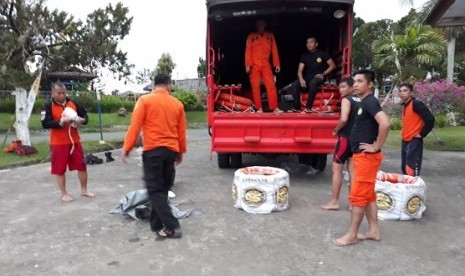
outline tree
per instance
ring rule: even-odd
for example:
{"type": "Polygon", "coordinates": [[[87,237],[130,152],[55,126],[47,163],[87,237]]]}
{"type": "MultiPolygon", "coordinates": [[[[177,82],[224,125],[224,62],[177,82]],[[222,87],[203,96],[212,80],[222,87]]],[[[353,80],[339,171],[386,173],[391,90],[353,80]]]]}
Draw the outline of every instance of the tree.
{"type": "MultiPolygon", "coordinates": [[[[447,77],[449,81],[453,81],[454,77],[455,56],[456,38],[465,33],[465,27],[445,27],[444,30],[444,36],[447,40],[447,77]]],[[[423,6],[419,14],[417,21],[412,23],[422,24],[428,15],[434,7],[438,2],[438,0],[428,0],[423,6]]],[[[411,6],[414,4],[414,0],[400,0],[401,4],[406,4],[411,6]]]]}
{"type": "MultiPolygon", "coordinates": [[[[373,54],[372,47],[373,41],[385,34],[385,32],[391,30],[392,20],[384,19],[373,22],[366,23],[361,19],[356,17],[354,21],[354,28],[355,28],[353,40],[352,53],[352,63],[354,69],[369,68],[373,66],[373,54]]],[[[383,85],[383,79],[388,75],[392,74],[394,68],[391,66],[383,66],[382,68],[378,68],[376,76],[379,85],[383,85]]]]}
{"type": "Polygon", "coordinates": [[[197,67],[197,71],[199,79],[200,78],[205,78],[207,70],[206,65],[206,60],[201,57],[199,57],[199,63],[197,67]]]}
{"type": "MultiPolygon", "coordinates": [[[[99,9],[88,15],[86,21],[75,20],[73,16],[65,12],[56,10],[50,11],[45,5],[43,0],[3,0],[0,5],[0,38],[2,42],[0,46],[0,65],[3,69],[4,74],[15,72],[29,73],[29,63],[34,62],[41,64],[48,70],[58,70],[71,65],[76,65],[96,75],[103,68],[107,68],[120,78],[129,75],[132,67],[127,60],[127,54],[117,49],[118,44],[129,32],[133,18],[128,16],[129,10],[120,3],[114,6],[110,4],[104,9],[99,9]]],[[[13,86],[20,82],[19,77],[16,79],[8,78],[8,82],[13,86]]]]}
{"type": "Polygon", "coordinates": [[[397,70],[397,81],[403,81],[405,76],[409,76],[413,75],[417,78],[421,78],[425,72],[421,72],[422,75],[419,74],[422,65],[432,65],[437,64],[441,61],[445,46],[445,40],[430,26],[419,25],[407,28],[404,34],[396,35],[392,32],[373,42],[374,62],[375,67],[382,67],[388,64],[394,65],[397,70]]]}
{"type": "Polygon", "coordinates": [[[137,84],[145,85],[145,84],[149,83],[153,80],[156,73],[155,70],[151,70],[147,68],[145,68],[141,71],[138,71],[136,76],[136,80],[137,84]]]}
{"type": "Polygon", "coordinates": [[[176,65],[173,61],[171,55],[168,53],[162,53],[161,57],[159,59],[155,70],[156,74],[164,73],[165,74],[171,75],[172,72],[176,66],[176,65]]]}

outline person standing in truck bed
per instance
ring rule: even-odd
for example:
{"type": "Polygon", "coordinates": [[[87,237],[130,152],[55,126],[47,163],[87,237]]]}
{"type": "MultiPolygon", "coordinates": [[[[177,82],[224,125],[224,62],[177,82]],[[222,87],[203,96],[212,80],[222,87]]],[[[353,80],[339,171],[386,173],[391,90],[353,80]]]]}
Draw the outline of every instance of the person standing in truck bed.
{"type": "Polygon", "coordinates": [[[270,54],[272,57],[272,62],[276,73],[280,73],[280,62],[275,38],[273,33],[265,30],[267,23],[265,19],[257,19],[256,26],[257,31],[249,34],[246,41],[245,62],[245,69],[247,74],[249,74],[254,103],[257,113],[262,113],[263,111],[261,100],[260,81],[262,79],[267,91],[269,108],[275,113],[282,113],[283,111],[278,108],[277,90],[275,84],[272,69],[270,62],[270,54]]]}

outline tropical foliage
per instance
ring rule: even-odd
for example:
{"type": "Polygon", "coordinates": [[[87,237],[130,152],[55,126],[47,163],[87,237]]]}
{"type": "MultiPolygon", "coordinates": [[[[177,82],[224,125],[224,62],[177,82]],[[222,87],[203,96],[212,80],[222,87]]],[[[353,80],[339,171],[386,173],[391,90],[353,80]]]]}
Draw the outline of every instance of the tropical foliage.
{"type": "Polygon", "coordinates": [[[415,85],[415,96],[420,100],[427,104],[435,115],[445,114],[450,111],[465,110],[465,87],[463,86],[460,87],[456,84],[446,80],[440,80],[430,83],[425,83],[417,82],[415,85]]]}
{"type": "Polygon", "coordinates": [[[98,9],[88,15],[85,21],[75,18],[66,12],[57,10],[49,10],[46,6],[44,0],[2,0],[0,4],[0,79],[7,88],[19,85],[30,85],[30,79],[26,76],[31,73],[31,62],[53,71],[62,69],[69,66],[74,65],[84,69],[93,74],[100,74],[102,67],[110,70],[120,78],[129,75],[132,67],[128,62],[126,53],[118,49],[118,43],[129,33],[133,17],[128,16],[129,10],[120,3],[115,5],[109,4],[104,8],[98,9]]]}
{"type": "Polygon", "coordinates": [[[376,69],[388,65],[394,65],[397,72],[397,80],[402,81],[407,76],[413,76],[417,79],[424,77],[426,71],[421,68],[422,65],[434,65],[439,63],[443,58],[443,54],[445,50],[446,42],[432,27],[423,25],[414,26],[408,27],[403,34],[396,35],[392,31],[379,39],[374,41],[373,45],[374,59],[374,65],[376,69]]]}

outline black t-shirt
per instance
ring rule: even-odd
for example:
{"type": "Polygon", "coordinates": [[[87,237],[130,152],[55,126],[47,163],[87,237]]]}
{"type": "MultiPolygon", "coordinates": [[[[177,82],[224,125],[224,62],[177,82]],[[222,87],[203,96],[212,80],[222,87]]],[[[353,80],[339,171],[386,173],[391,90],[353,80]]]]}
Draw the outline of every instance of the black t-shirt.
{"type": "Polygon", "coordinates": [[[375,142],[378,135],[379,126],[377,122],[374,117],[378,112],[382,111],[379,101],[371,94],[361,100],[350,136],[350,141],[352,152],[356,153],[362,151],[358,148],[360,143],[366,143],[371,144],[375,142]]]}
{"type": "Polygon", "coordinates": [[[307,82],[311,80],[316,74],[323,73],[328,67],[327,61],[330,59],[329,55],[325,52],[318,50],[317,49],[314,53],[308,52],[302,55],[299,62],[304,64],[305,65],[303,75],[304,78],[307,82]]]}
{"type": "Polygon", "coordinates": [[[354,95],[350,95],[346,97],[350,102],[350,109],[348,119],[345,125],[342,129],[339,130],[338,135],[342,137],[346,137],[349,138],[352,128],[353,127],[355,118],[357,114],[360,103],[360,99],[356,96],[354,95]]]}

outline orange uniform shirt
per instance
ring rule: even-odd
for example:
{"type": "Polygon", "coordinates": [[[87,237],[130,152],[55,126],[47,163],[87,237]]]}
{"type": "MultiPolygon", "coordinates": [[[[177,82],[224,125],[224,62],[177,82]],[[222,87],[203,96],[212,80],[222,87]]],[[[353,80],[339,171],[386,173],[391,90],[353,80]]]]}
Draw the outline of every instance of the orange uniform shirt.
{"type": "MultiPolygon", "coordinates": [[[[50,145],[62,145],[76,143],[80,142],[80,137],[77,128],[71,127],[68,123],[64,127],[60,128],[50,128],[50,145]],[[71,139],[70,137],[71,134],[71,139]],[[72,142],[71,140],[72,137],[72,142]]],[[[56,104],[53,100],[51,103],[51,114],[53,121],[60,121],[63,112],[65,107],[69,107],[73,109],[77,112],[78,109],[76,105],[73,101],[68,100],[65,105],[56,104]]]]}
{"type": "Polygon", "coordinates": [[[272,63],[274,67],[280,67],[280,63],[279,58],[278,51],[273,33],[269,32],[265,32],[262,34],[258,32],[253,32],[248,35],[246,44],[245,63],[245,67],[256,66],[270,66],[270,52],[272,56],[272,63]]]}
{"type": "Polygon", "coordinates": [[[417,135],[419,135],[422,130],[424,126],[424,121],[423,119],[418,113],[414,112],[413,107],[413,100],[411,100],[405,107],[404,105],[403,120],[403,125],[401,133],[402,139],[405,141],[410,141],[417,135]]]}
{"type": "Polygon", "coordinates": [[[127,132],[123,148],[124,152],[130,152],[133,148],[139,136],[141,129],[143,133],[143,150],[145,151],[160,147],[166,147],[176,152],[182,153],[186,153],[186,122],[183,104],[177,99],[170,95],[168,90],[162,89],[156,89],[149,94],[141,96],[138,100],[135,106],[132,114],[131,123],[127,132]]]}

